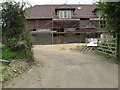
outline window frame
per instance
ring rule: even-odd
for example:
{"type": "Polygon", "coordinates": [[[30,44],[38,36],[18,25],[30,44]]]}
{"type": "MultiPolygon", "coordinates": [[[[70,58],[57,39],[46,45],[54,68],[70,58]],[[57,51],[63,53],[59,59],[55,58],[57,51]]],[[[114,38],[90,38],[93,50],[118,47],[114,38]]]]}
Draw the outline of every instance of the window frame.
{"type": "Polygon", "coordinates": [[[59,18],[71,18],[72,14],[71,16],[72,12],[71,10],[60,10],[58,11],[59,13],[59,18]]]}

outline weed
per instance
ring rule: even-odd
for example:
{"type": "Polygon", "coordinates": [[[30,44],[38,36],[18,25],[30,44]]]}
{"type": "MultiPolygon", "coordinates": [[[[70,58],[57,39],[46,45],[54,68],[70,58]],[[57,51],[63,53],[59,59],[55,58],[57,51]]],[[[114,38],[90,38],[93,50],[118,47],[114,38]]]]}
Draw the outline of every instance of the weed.
{"type": "Polygon", "coordinates": [[[29,59],[33,59],[32,55],[33,57],[33,53],[28,49],[23,49],[16,51],[12,51],[12,49],[7,46],[3,46],[2,49],[2,59],[6,60],[10,60],[9,61],[13,59],[22,59],[26,58],[29,59]]]}
{"type": "Polygon", "coordinates": [[[11,77],[11,75],[9,74],[4,74],[3,77],[4,75],[3,79],[4,81],[2,82],[8,81],[11,77]]]}

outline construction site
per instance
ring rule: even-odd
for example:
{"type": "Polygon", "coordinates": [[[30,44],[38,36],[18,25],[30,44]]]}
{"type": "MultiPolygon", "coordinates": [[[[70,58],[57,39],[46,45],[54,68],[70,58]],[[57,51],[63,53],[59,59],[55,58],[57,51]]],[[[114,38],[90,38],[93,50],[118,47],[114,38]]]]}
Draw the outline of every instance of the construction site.
{"type": "Polygon", "coordinates": [[[102,33],[105,33],[102,27],[104,27],[103,23],[100,22],[100,19],[99,10],[95,5],[91,4],[82,4],[70,5],[65,4],[61,5],[37,5],[31,8],[26,14],[27,25],[31,30],[31,32],[35,39],[34,42],[34,44],[41,45],[58,44],[76,43],[87,43],[89,38],[99,38],[102,33]]]}
{"type": "MultiPolygon", "coordinates": [[[[3,67],[0,69],[3,75],[2,80],[2,84],[3,89],[6,88],[38,88],[42,88],[42,90],[54,89],[54,88],[58,89],[71,88],[105,88],[118,89],[118,68],[120,53],[119,54],[120,48],[119,35],[111,36],[105,28],[109,22],[104,20],[100,14],[100,10],[96,5],[92,4],[54,4],[40,5],[36,5],[28,9],[27,9],[26,13],[18,13],[23,7],[24,4],[16,3],[13,4],[5,3],[9,6],[5,11],[7,16],[10,15],[9,17],[4,19],[8,22],[13,22],[15,23],[6,24],[4,35],[10,35],[7,43],[2,45],[2,54],[1,63],[3,67]],[[27,34],[31,34],[34,38],[34,43],[31,42],[32,37],[27,34]],[[26,28],[23,22],[26,17],[26,28]],[[13,29],[10,28],[13,24],[13,29]],[[13,8],[9,10],[10,6],[13,8]],[[16,4],[20,4],[21,8],[20,6],[16,4]],[[24,14],[25,18],[23,20],[24,14]],[[16,11],[18,14],[17,16],[16,11]],[[14,34],[17,33],[17,35],[14,34]]],[[[115,5],[119,9],[118,4],[111,4],[112,8],[109,9],[114,13],[111,17],[115,16],[115,18],[109,19],[114,21],[113,23],[117,25],[119,23],[116,15],[120,12],[114,8],[115,5]],[[117,23],[114,23],[116,21],[117,23]]],[[[40,2],[35,1],[31,0],[39,4],[44,0],[39,0],[40,2]]],[[[54,1],[60,1],[56,0],[54,1]]],[[[73,1],[75,0],[70,0],[73,1]]]]}

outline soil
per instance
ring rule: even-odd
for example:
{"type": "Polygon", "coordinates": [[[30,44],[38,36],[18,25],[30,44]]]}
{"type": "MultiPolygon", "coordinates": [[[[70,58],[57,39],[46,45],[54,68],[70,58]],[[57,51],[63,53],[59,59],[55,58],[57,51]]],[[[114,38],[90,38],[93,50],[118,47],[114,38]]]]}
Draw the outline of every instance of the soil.
{"type": "Polygon", "coordinates": [[[25,73],[31,68],[35,65],[34,62],[28,62],[26,59],[22,60],[24,59],[19,59],[17,60],[11,60],[10,64],[9,65],[5,65],[1,67],[2,69],[2,85],[4,86],[8,84],[10,82],[15,78],[19,77],[20,76],[24,73],[25,73]]]}
{"type": "Polygon", "coordinates": [[[30,70],[19,77],[18,78],[14,78],[12,81],[5,85],[4,86],[4,87],[9,88],[118,88],[118,65],[114,63],[109,62],[106,58],[94,55],[87,53],[87,54],[80,52],[71,50],[71,48],[80,47],[82,46],[79,44],[74,44],[69,45],[37,45],[33,48],[36,66],[35,64],[30,70]]]}

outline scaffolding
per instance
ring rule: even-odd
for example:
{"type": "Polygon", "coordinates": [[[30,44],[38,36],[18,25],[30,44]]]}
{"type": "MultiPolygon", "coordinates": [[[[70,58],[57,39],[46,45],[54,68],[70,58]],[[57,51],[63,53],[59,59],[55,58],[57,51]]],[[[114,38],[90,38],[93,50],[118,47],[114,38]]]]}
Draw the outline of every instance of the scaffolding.
{"type": "MultiPolygon", "coordinates": [[[[37,40],[38,42],[40,38],[39,38],[41,34],[48,32],[46,33],[50,34],[51,40],[48,41],[51,41],[51,44],[56,44],[69,43],[71,39],[71,43],[76,43],[76,42],[80,43],[81,42],[85,42],[85,40],[82,41],[81,39],[81,41],[78,39],[83,37],[84,38],[88,37],[85,35],[88,34],[93,33],[93,34],[95,38],[95,31],[93,27],[92,29],[94,30],[91,32],[86,32],[82,31],[82,33],[80,30],[85,28],[80,27],[81,23],[80,22],[80,17],[79,19],[77,18],[78,19],[74,18],[56,18],[57,15],[56,14],[54,6],[52,6],[52,12],[53,10],[52,17],[51,21],[47,23],[42,27],[41,28],[41,29],[45,29],[47,26],[48,25],[52,24],[51,25],[51,30],[49,31],[43,31],[37,30],[36,32],[38,37],[37,40]],[[61,24],[62,23],[61,27],[59,24],[61,24]],[[62,32],[63,27],[64,29],[62,32]],[[75,37],[78,36],[79,38],[75,37]]],[[[91,15],[88,16],[93,18],[89,19],[89,21],[88,26],[89,25],[90,21],[95,21],[97,20],[98,22],[98,19],[92,17],[94,15],[89,14],[91,15]]],[[[37,19],[36,21],[36,25],[37,23],[36,27],[39,28],[39,24],[37,19]]],[[[86,27],[87,29],[91,29],[90,27],[86,27]]],[[[61,4],[58,8],[57,6],[57,9],[62,6],[61,4]]],[[[67,11],[67,8],[63,8],[66,9],[67,11]]],[[[86,16],[86,14],[83,15],[86,16]]]]}

